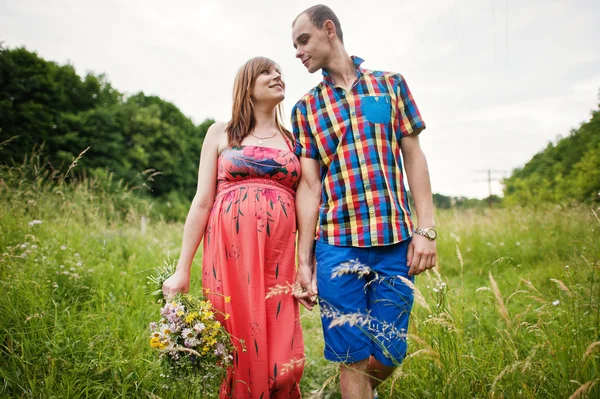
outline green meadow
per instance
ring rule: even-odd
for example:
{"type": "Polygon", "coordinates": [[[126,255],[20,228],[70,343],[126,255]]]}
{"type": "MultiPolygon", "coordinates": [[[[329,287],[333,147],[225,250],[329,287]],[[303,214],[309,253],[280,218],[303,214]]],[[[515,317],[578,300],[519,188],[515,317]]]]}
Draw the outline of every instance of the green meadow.
{"type": "MultiPolygon", "coordinates": [[[[19,167],[0,167],[0,398],[171,398],[204,397],[199,386],[174,383],[164,376],[156,353],[149,345],[148,323],[157,320],[160,305],[153,301],[147,279],[158,267],[177,258],[184,225],[159,219],[153,211],[154,203],[138,195],[139,188],[130,187],[107,176],[77,180],[71,172],[50,172],[35,154],[19,167]]],[[[393,376],[378,389],[380,398],[537,398],[600,397],[600,210],[573,204],[489,209],[444,210],[437,213],[439,268],[416,278],[414,309],[409,331],[409,354],[393,376]]],[[[304,398],[338,398],[338,367],[322,358],[323,343],[318,312],[302,312],[307,358],[302,385],[304,398]]],[[[197,253],[191,292],[201,293],[201,253],[197,253]]]]}

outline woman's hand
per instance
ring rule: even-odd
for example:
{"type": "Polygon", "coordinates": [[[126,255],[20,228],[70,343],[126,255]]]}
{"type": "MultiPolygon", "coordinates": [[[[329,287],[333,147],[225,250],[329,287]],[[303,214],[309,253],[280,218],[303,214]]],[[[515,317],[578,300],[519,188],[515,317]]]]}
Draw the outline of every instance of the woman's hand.
{"type": "Polygon", "coordinates": [[[173,297],[178,293],[187,293],[189,289],[190,281],[190,274],[185,272],[177,271],[163,282],[162,289],[163,295],[167,300],[173,297]]]}

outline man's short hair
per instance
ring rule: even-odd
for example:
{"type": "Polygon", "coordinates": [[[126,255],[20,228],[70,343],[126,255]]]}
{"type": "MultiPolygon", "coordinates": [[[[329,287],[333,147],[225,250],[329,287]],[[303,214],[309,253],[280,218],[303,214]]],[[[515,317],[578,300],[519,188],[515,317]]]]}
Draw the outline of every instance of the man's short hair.
{"type": "Polygon", "coordinates": [[[320,29],[322,29],[324,25],[327,20],[331,20],[335,26],[337,35],[343,44],[343,34],[340,22],[338,18],[331,8],[325,5],[320,4],[311,7],[307,9],[298,16],[306,14],[313,25],[320,29]]]}

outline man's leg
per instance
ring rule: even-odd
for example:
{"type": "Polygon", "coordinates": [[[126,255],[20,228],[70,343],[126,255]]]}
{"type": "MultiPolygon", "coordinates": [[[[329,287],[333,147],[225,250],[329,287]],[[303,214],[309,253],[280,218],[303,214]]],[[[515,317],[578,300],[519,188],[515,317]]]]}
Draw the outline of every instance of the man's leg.
{"type": "Polygon", "coordinates": [[[410,240],[388,246],[370,248],[369,262],[373,270],[377,273],[377,277],[369,286],[368,294],[370,311],[373,321],[370,326],[373,339],[373,355],[370,359],[367,369],[372,387],[376,387],[391,375],[404,358],[406,354],[406,337],[408,330],[408,324],[414,298],[412,290],[403,282],[402,278],[412,281],[414,277],[408,276],[407,251],[410,240]]]}
{"type": "Polygon", "coordinates": [[[387,366],[382,363],[376,359],[372,356],[371,356],[368,363],[367,370],[369,376],[371,386],[374,390],[380,383],[387,379],[394,371],[397,368],[394,366],[387,366]]]}
{"type": "Polygon", "coordinates": [[[365,286],[368,282],[367,276],[362,277],[355,272],[339,273],[334,278],[333,273],[336,268],[355,260],[365,265],[368,258],[368,250],[363,248],[345,247],[339,247],[317,242],[316,249],[317,270],[320,310],[325,343],[324,354],[326,359],[341,363],[340,373],[340,386],[343,398],[372,398],[373,394],[367,369],[372,350],[371,338],[364,331],[367,321],[360,321],[361,318],[367,320],[368,299],[365,293],[365,286]]]}
{"type": "Polygon", "coordinates": [[[371,386],[369,372],[368,374],[369,359],[363,359],[365,360],[350,364],[341,364],[340,369],[340,385],[341,395],[343,399],[373,399],[373,387],[371,386]]]}

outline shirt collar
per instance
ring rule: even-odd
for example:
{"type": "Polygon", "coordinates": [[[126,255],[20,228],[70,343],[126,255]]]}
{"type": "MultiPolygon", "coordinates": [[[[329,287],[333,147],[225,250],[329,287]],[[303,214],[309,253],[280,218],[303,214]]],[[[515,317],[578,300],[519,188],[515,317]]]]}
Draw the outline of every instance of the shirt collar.
{"type": "MultiPolygon", "coordinates": [[[[351,58],[356,68],[356,74],[359,79],[362,71],[361,64],[365,61],[361,58],[353,55],[351,58]]],[[[332,84],[334,84],[334,82],[329,73],[329,72],[324,69],[322,69],[323,80],[327,83],[332,84]]]]}

